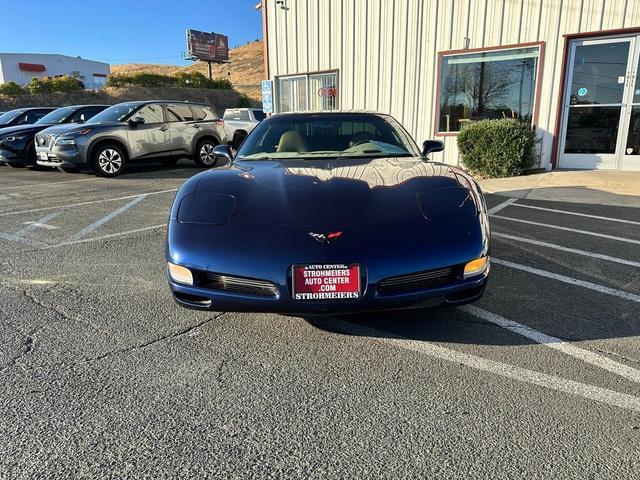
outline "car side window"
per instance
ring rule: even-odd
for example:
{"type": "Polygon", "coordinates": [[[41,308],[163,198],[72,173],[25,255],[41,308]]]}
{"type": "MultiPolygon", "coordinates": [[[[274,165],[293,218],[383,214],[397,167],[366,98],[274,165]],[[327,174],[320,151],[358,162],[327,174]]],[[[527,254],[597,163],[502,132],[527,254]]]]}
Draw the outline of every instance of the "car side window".
{"type": "Polygon", "coordinates": [[[199,121],[206,120],[215,120],[218,118],[216,114],[211,109],[207,107],[199,106],[192,105],[191,108],[193,112],[195,120],[199,121]]]}
{"type": "Polygon", "coordinates": [[[146,124],[164,123],[164,117],[161,105],[155,104],[151,105],[147,105],[135,113],[134,112],[133,117],[142,117],[146,124]]]}
{"type": "Polygon", "coordinates": [[[184,105],[176,104],[172,105],[167,105],[168,121],[176,121],[172,119],[176,116],[179,120],[177,121],[194,121],[194,116],[191,110],[188,105],[184,105]]]}
{"type": "Polygon", "coordinates": [[[250,116],[248,111],[246,110],[240,110],[239,113],[239,119],[244,121],[248,121],[250,120],[250,116]]]}
{"type": "Polygon", "coordinates": [[[89,117],[88,113],[88,109],[78,109],[68,120],[69,123],[77,123],[80,121],[86,121],[89,117]]]}
{"type": "Polygon", "coordinates": [[[84,109],[82,113],[84,114],[84,121],[88,120],[105,109],[105,107],[99,106],[94,106],[96,107],[91,107],[84,109]]]}

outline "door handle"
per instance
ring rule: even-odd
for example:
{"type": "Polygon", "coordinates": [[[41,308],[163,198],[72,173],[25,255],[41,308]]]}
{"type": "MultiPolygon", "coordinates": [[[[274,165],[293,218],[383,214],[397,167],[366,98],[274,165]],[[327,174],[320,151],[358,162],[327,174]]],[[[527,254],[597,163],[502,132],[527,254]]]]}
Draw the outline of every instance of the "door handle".
{"type": "Polygon", "coordinates": [[[193,124],[193,127],[197,129],[199,129],[202,127],[198,124],[193,124]]]}
{"type": "Polygon", "coordinates": [[[163,126],[159,128],[160,131],[164,131],[168,130],[168,127],[167,126],[163,126]]]}

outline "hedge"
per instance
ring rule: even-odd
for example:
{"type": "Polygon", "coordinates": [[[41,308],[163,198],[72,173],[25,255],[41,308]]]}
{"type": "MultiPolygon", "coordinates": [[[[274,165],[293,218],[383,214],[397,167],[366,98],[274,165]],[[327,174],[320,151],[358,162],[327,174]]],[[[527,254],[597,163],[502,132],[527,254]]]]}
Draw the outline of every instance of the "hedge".
{"type": "Polygon", "coordinates": [[[490,177],[506,177],[519,175],[536,164],[536,148],[537,140],[535,132],[527,123],[506,119],[484,120],[472,123],[466,126],[458,133],[457,140],[458,148],[462,163],[472,173],[490,177]]]}
{"type": "Polygon", "coordinates": [[[16,83],[12,81],[5,83],[0,85],[0,95],[11,96],[15,96],[27,94],[26,90],[16,83]]]}
{"type": "Polygon", "coordinates": [[[117,87],[133,85],[148,87],[185,87],[215,89],[231,89],[232,85],[230,81],[226,79],[210,79],[199,72],[180,72],[173,75],[166,75],[151,73],[121,74],[110,75],[107,80],[107,85],[113,87],[117,87]]]}

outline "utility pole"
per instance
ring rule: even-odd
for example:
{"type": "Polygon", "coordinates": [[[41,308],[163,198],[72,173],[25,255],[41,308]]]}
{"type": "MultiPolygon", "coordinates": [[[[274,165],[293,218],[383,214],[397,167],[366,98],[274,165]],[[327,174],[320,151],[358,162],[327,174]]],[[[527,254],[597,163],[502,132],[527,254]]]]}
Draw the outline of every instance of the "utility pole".
{"type": "Polygon", "coordinates": [[[206,63],[208,63],[208,74],[209,80],[212,80],[212,63],[210,60],[206,63]]]}

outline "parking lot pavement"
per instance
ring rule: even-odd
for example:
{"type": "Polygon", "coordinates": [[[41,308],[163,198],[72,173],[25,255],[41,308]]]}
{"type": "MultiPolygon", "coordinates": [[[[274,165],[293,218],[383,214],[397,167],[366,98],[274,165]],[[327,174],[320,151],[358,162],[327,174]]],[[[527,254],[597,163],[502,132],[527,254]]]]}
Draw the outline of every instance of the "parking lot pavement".
{"type": "Polygon", "coordinates": [[[342,317],[297,318],[276,315],[193,312],[174,305],[163,274],[164,226],[175,189],[197,171],[186,162],[170,169],[142,169],[112,180],[80,175],[0,169],[0,383],[0,477],[145,478],[175,477],[426,478],[640,478],[640,209],[487,196],[492,213],[492,277],[485,297],[477,304],[453,309],[395,312],[342,317]]]}

